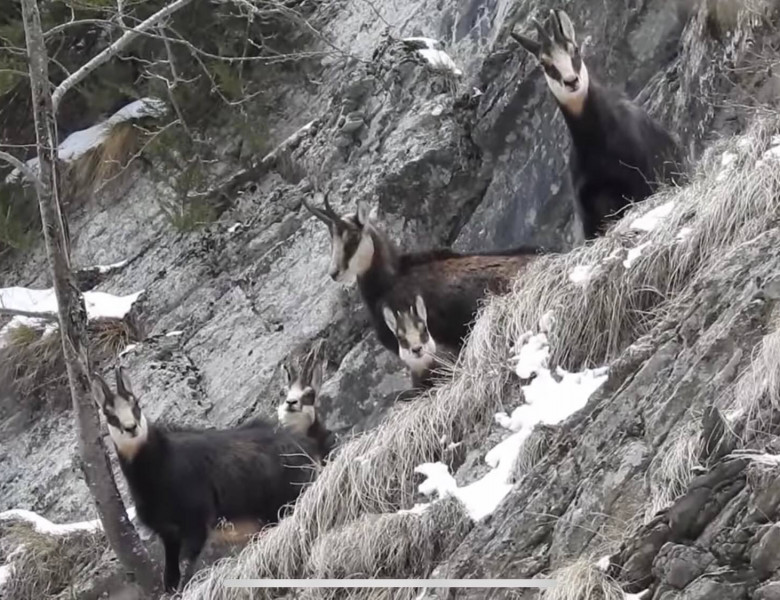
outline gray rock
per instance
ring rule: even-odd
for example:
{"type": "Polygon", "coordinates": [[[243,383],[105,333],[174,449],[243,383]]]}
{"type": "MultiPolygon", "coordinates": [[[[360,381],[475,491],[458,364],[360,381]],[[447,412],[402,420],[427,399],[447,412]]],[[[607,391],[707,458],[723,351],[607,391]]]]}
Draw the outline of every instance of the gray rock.
{"type": "Polygon", "coordinates": [[[778,550],[780,547],[780,524],[774,524],[764,532],[757,546],[753,551],[751,557],[751,566],[762,576],[767,576],[780,568],[780,553],[778,550]]]}

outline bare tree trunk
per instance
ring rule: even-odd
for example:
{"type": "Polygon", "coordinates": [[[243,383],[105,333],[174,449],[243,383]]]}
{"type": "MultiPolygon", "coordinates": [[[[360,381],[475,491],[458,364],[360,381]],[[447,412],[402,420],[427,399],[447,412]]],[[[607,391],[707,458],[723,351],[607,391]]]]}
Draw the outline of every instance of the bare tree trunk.
{"type": "Polygon", "coordinates": [[[74,409],[77,418],[81,467],[88,486],[97,506],[99,517],[110,544],[123,567],[133,574],[143,589],[148,592],[158,592],[160,580],[136,531],[129,519],[116,485],[108,456],[100,431],[99,415],[91,396],[87,341],[87,316],[83,298],[75,283],[71,272],[66,240],[58,198],[56,148],[57,139],[47,61],[48,59],[36,0],[21,0],[27,47],[38,155],[40,163],[40,181],[37,189],[47,254],[58,305],[58,313],[63,349],[74,409]]]}

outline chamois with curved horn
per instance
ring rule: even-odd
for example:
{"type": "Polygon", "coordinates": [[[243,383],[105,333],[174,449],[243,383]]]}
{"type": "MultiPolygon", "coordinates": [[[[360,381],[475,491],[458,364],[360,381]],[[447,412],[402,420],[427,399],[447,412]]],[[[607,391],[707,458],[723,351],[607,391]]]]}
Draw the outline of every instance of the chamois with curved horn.
{"type": "Polygon", "coordinates": [[[320,418],[317,409],[318,396],[327,366],[327,360],[324,355],[324,341],[318,340],[306,352],[295,351],[284,360],[283,367],[286,379],[286,394],[277,410],[279,422],[283,427],[296,434],[308,437],[316,446],[320,462],[325,462],[336,445],[336,435],[326,427],[320,418]]]}
{"type": "Polygon", "coordinates": [[[96,374],[92,374],[92,394],[104,416],[140,520],[161,538],[165,552],[164,584],[167,591],[174,591],[181,581],[180,562],[182,555],[186,563],[184,583],[193,575],[196,562],[211,531],[234,540],[236,531],[245,536],[255,533],[264,525],[277,522],[282,508],[295,501],[305,487],[314,480],[319,468],[311,457],[317,452],[309,438],[294,435],[287,431],[276,431],[273,425],[260,420],[229,430],[189,430],[158,427],[146,420],[126,373],[119,366],[116,370],[117,394],[113,393],[103,378],[96,374]],[[233,529],[217,529],[217,525],[228,521],[233,529]]]}
{"type": "Polygon", "coordinates": [[[532,22],[538,33],[538,41],[513,32],[511,36],[541,63],[548,86],[556,99],[571,135],[570,173],[575,194],[575,208],[587,240],[603,234],[612,218],[630,204],[642,201],[655,192],[662,183],[683,182],[685,163],[681,147],[677,140],[644,110],[621,93],[605,88],[592,78],[582,59],[571,19],[563,10],[551,10],[546,27],[533,18],[532,22]]]}
{"type": "Polygon", "coordinates": [[[395,333],[398,344],[398,351],[399,357],[410,369],[413,388],[422,389],[430,387],[435,383],[437,370],[445,368],[455,360],[456,352],[435,340],[428,330],[427,319],[427,309],[423,297],[417,294],[413,305],[395,309],[385,303],[383,310],[383,315],[388,328],[395,333]]]}
{"type": "Polygon", "coordinates": [[[467,336],[479,306],[487,293],[500,294],[508,291],[512,279],[526,268],[540,253],[536,248],[523,247],[505,251],[461,255],[447,248],[422,252],[402,253],[385,233],[369,221],[367,205],[360,203],[355,214],[338,216],[324,196],[321,209],[304,200],[305,207],[328,227],[331,239],[331,257],[329,274],[333,280],[343,282],[355,276],[364,302],[370,314],[373,326],[381,343],[394,354],[398,354],[398,342],[394,331],[389,328],[383,314],[384,306],[411,306],[417,293],[421,295],[427,308],[427,323],[429,331],[436,341],[459,352],[467,336]]]}

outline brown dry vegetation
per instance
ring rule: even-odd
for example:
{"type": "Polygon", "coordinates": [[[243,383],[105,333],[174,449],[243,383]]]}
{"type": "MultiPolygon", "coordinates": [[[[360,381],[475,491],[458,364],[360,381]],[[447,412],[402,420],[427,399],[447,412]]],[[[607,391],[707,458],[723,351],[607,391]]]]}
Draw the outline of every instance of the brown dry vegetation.
{"type": "MultiPolygon", "coordinates": [[[[780,204],[778,159],[765,156],[780,128],[777,119],[759,121],[743,138],[717,144],[705,155],[689,186],[665,190],[627,215],[607,236],[564,255],[545,256],[532,266],[511,294],[493,299],[481,313],[451,380],[430,391],[425,400],[397,407],[379,427],[345,444],[299,501],[294,514],[239,555],[199,574],[184,596],[192,599],[271,598],[264,591],[245,592],[223,588],[223,578],[262,577],[297,578],[324,572],[316,561],[321,546],[347,547],[362,534],[378,548],[362,547],[360,572],[382,571],[383,546],[391,540],[371,537],[369,524],[396,518],[395,510],[410,507],[415,498],[414,467],[442,456],[441,437],[456,442],[485,431],[514,377],[510,366],[511,346],[525,332],[536,329],[542,316],[552,310],[557,318],[549,333],[552,361],[570,369],[610,363],[661,320],[686,312],[702,280],[720,271],[729,254],[775,227],[780,204]],[[666,202],[673,202],[670,213],[650,232],[639,232],[630,227],[635,218],[666,202]],[[593,274],[585,286],[570,281],[569,275],[578,265],[591,265],[593,274]],[[642,254],[629,269],[623,265],[629,250],[645,244],[642,254]],[[733,153],[735,158],[725,170],[720,164],[723,152],[733,153]]],[[[691,453],[688,438],[698,439],[698,430],[671,435],[661,446],[648,474],[652,483],[649,504],[658,508],[689,482],[696,457],[691,453]]],[[[606,598],[614,597],[614,586],[590,569],[571,569],[570,579],[596,588],[606,598]]],[[[766,401],[738,390],[722,403],[739,402],[748,405],[743,418],[751,419],[750,403],[766,401]]],[[[438,558],[429,553],[426,566],[416,560],[417,573],[430,573],[438,558]]],[[[392,545],[411,561],[416,551],[393,539],[392,545]]],[[[768,353],[758,353],[756,367],[766,366],[768,353]]],[[[765,385],[746,376],[741,386],[765,385]]],[[[526,462],[533,465],[535,452],[530,450],[526,462]]],[[[745,429],[756,430],[762,423],[752,422],[745,429]]],[[[338,564],[331,564],[325,572],[338,572],[338,564]]],[[[439,532],[452,544],[449,529],[439,532]]],[[[767,349],[776,347],[768,339],[767,349]]]]}

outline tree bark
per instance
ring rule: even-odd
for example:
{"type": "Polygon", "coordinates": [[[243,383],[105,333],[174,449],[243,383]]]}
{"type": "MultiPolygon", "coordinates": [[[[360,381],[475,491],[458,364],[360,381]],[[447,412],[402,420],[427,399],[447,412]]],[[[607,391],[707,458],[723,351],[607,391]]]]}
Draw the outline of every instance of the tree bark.
{"type": "Polygon", "coordinates": [[[83,297],[76,286],[70,267],[66,238],[58,199],[56,147],[57,139],[50,81],[48,75],[48,59],[36,0],[21,0],[28,57],[38,156],[40,163],[40,179],[37,190],[47,255],[58,305],[58,315],[64,355],[75,414],[77,419],[81,466],[86,482],[95,501],[100,519],[109,542],[123,567],[134,575],[137,581],[146,592],[155,593],[159,590],[160,580],[136,531],[129,520],[115,481],[101,433],[99,416],[91,395],[87,334],[87,315],[83,297]]]}

